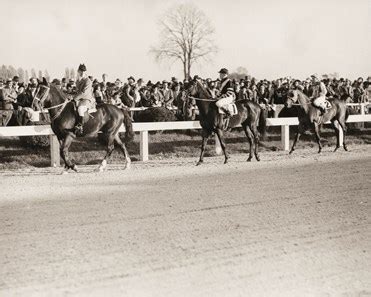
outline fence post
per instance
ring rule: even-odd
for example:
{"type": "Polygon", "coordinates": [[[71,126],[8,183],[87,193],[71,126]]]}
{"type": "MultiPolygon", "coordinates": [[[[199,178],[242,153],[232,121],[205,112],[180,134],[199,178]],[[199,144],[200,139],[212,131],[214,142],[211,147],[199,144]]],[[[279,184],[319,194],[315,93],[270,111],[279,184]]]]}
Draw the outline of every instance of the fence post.
{"type": "Polygon", "coordinates": [[[51,162],[51,167],[59,167],[60,165],[60,147],[59,142],[56,136],[54,135],[49,135],[50,148],[51,162]]]}
{"type": "Polygon", "coordinates": [[[281,128],[281,142],[282,148],[284,151],[288,151],[289,149],[289,138],[290,140],[289,133],[289,125],[282,125],[281,128]]]}
{"type": "Polygon", "coordinates": [[[148,147],[149,146],[148,141],[148,131],[140,131],[140,160],[143,161],[148,161],[149,157],[148,159],[149,152],[148,147]]]}
{"type": "Polygon", "coordinates": [[[221,145],[218,137],[216,133],[215,132],[215,137],[214,135],[215,141],[215,151],[217,155],[221,155],[222,151],[221,145]]]}

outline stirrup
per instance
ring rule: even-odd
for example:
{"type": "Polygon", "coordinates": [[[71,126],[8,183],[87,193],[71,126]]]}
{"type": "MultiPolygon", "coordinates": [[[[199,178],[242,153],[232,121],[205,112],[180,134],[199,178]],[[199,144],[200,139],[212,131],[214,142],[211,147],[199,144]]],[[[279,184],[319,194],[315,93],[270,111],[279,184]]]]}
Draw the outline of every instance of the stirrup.
{"type": "Polygon", "coordinates": [[[82,135],[83,133],[83,125],[81,124],[77,124],[75,127],[75,134],[78,135],[82,135]]]}

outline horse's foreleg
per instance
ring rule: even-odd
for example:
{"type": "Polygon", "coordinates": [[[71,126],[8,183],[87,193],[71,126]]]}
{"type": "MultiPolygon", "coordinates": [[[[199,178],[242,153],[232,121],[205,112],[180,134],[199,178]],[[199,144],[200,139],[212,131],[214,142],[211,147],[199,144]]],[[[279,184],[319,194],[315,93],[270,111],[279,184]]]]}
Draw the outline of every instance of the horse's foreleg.
{"type": "Polygon", "coordinates": [[[319,147],[318,153],[321,153],[322,149],[321,140],[320,142],[319,126],[317,123],[314,123],[314,129],[315,137],[319,147]]]}
{"type": "Polygon", "coordinates": [[[226,164],[227,163],[229,158],[227,152],[226,153],[226,148],[223,136],[223,131],[221,129],[217,128],[216,131],[216,133],[218,137],[222,150],[224,154],[225,158],[224,164],[226,164]]]}
{"type": "Polygon", "coordinates": [[[295,150],[295,149],[297,142],[299,139],[301,135],[302,134],[304,133],[304,129],[302,125],[299,124],[297,132],[295,136],[293,144],[291,149],[289,153],[290,154],[292,154],[295,150]]]}
{"type": "Polygon", "coordinates": [[[75,137],[70,134],[68,134],[63,141],[60,141],[61,146],[60,147],[60,155],[65,163],[65,168],[67,173],[68,169],[72,169],[75,171],[77,171],[77,167],[76,166],[69,158],[69,148],[71,145],[75,137]]]}
{"type": "Polygon", "coordinates": [[[121,140],[118,134],[115,137],[115,142],[119,147],[123,153],[125,157],[126,161],[126,168],[129,169],[131,165],[131,160],[128,153],[127,149],[125,145],[121,140]]]}
{"type": "Polygon", "coordinates": [[[202,139],[201,152],[199,160],[197,164],[196,165],[198,166],[202,164],[203,162],[204,153],[206,148],[207,143],[210,136],[210,133],[205,131],[202,131],[202,139]]]}

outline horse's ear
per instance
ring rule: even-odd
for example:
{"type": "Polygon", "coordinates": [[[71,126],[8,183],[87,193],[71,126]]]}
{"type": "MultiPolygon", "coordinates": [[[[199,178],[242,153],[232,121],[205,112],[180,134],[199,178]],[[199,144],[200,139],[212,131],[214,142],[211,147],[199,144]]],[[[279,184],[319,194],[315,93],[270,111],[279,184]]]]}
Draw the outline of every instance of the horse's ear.
{"type": "Polygon", "coordinates": [[[46,86],[48,86],[48,83],[45,77],[43,77],[43,84],[46,86]]]}

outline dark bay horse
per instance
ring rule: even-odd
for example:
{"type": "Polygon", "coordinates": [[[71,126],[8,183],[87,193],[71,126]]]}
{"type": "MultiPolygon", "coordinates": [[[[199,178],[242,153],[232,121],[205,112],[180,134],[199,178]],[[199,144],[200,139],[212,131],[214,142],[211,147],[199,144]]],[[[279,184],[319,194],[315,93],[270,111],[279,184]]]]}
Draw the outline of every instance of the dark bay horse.
{"type": "MultiPolygon", "coordinates": [[[[81,137],[88,136],[97,135],[98,132],[102,132],[107,145],[106,149],[106,153],[99,167],[99,171],[103,171],[107,165],[107,160],[112,153],[116,144],[125,155],[126,163],[126,167],[129,168],[131,161],[124,143],[121,140],[119,136],[119,130],[123,122],[126,130],[125,137],[125,142],[130,141],[133,137],[133,132],[131,118],[129,112],[124,109],[120,109],[113,105],[107,104],[97,105],[97,111],[89,115],[85,115],[84,123],[83,127],[84,133],[81,137]]],[[[50,87],[44,78],[43,84],[49,86],[48,90],[40,96],[42,98],[41,103],[43,107],[49,109],[51,121],[51,127],[60,142],[60,153],[61,157],[65,163],[66,172],[70,169],[77,171],[76,164],[70,160],[68,152],[69,148],[76,136],[74,129],[77,119],[75,103],[67,100],[66,96],[62,91],[51,83],[50,87]]]]}
{"type": "Polygon", "coordinates": [[[288,109],[298,102],[299,106],[298,117],[299,121],[298,130],[293,143],[290,153],[291,154],[295,149],[296,144],[301,134],[310,129],[314,130],[315,135],[319,148],[318,154],[322,149],[319,132],[320,128],[320,125],[329,121],[331,122],[332,126],[335,131],[337,139],[337,143],[334,152],[340,147],[340,142],[339,129],[334,122],[337,121],[344,133],[343,149],[347,152],[347,147],[345,143],[345,135],[347,130],[346,123],[349,114],[347,108],[345,101],[334,98],[329,100],[332,106],[326,112],[323,116],[320,116],[320,110],[314,106],[311,101],[304,93],[299,90],[294,90],[289,92],[285,105],[288,109]]]}
{"type": "Polygon", "coordinates": [[[212,133],[215,132],[220,142],[225,158],[224,163],[227,163],[229,158],[227,153],[223,135],[223,131],[236,127],[240,125],[242,126],[250,144],[249,156],[247,161],[251,161],[253,157],[253,150],[255,155],[256,160],[260,161],[258,150],[260,134],[264,135],[266,127],[266,118],[264,110],[255,102],[245,100],[236,102],[238,113],[230,118],[228,125],[225,125],[224,121],[220,121],[219,113],[216,102],[202,84],[202,83],[197,80],[191,82],[188,91],[188,100],[196,100],[196,103],[199,110],[199,117],[202,128],[202,142],[200,158],[197,164],[198,165],[202,164],[205,150],[208,140],[212,133]]]}

